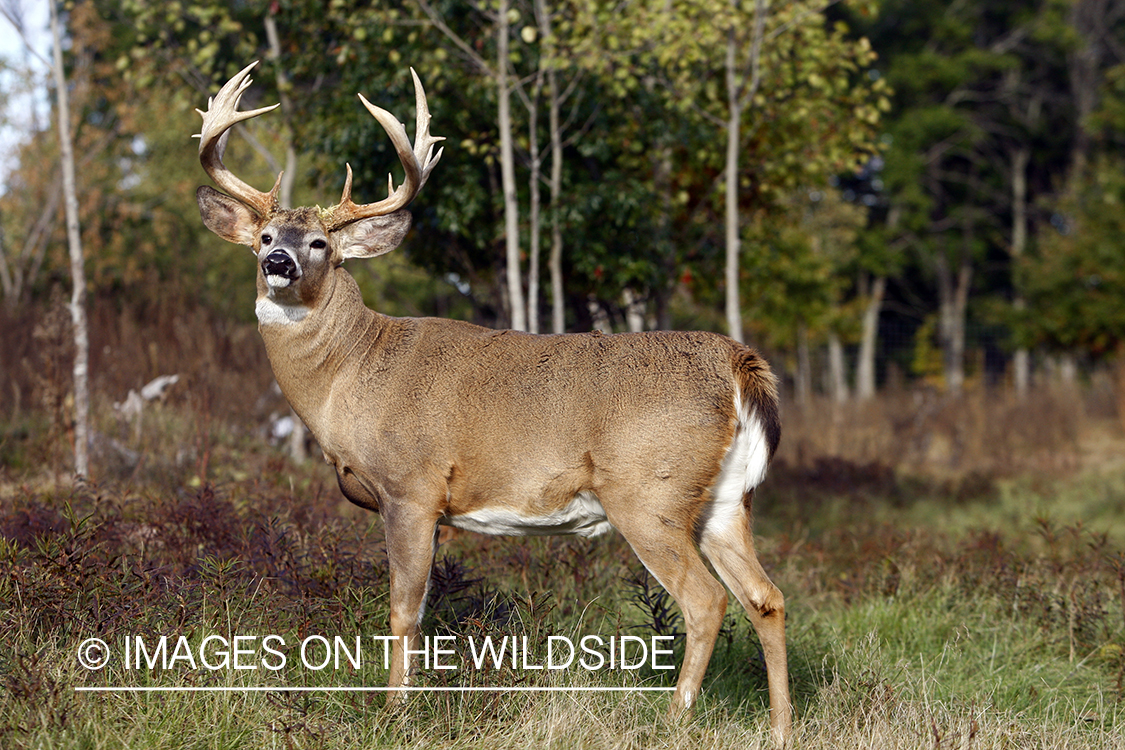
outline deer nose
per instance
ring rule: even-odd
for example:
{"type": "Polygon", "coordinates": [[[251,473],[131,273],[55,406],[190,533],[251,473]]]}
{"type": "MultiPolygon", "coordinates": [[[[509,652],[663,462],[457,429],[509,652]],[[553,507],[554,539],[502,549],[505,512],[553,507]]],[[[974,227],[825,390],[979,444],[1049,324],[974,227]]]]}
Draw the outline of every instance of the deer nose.
{"type": "Polygon", "coordinates": [[[262,268],[264,273],[268,276],[280,276],[292,280],[294,280],[299,277],[300,273],[296,262],[289,253],[283,250],[275,250],[268,255],[262,262],[262,268]]]}

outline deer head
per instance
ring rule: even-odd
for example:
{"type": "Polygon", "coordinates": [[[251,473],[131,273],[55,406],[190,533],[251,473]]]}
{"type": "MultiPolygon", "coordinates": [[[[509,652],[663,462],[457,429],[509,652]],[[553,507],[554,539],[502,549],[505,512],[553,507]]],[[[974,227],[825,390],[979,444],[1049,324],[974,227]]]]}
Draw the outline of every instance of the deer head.
{"type": "Polygon", "coordinates": [[[348,164],[341,201],[327,209],[305,207],[296,209],[280,208],[277,197],[281,174],[268,194],[258,191],[234,175],[222,162],[232,126],[275,109],[278,105],[242,112],[237,110],[243,93],[250,84],[255,61],[234,76],[209,102],[207,111],[199,111],[203,118],[199,149],[202,167],[224,193],[204,185],[196,191],[203,222],[214,233],[231,242],[252,247],[259,264],[259,291],[290,317],[315,306],[330,272],[348,259],[380,256],[398,246],[410,227],[411,218],[405,207],[415,198],[443,153],[433,147],[444,138],[430,135],[428,103],[418,75],[411,69],[416,95],[416,132],[414,145],[409,142],[403,123],[359,94],[360,101],[388,133],[405,170],[405,180],[396,189],[389,175],[387,199],[360,205],[352,202],[352,171],[348,164]]]}

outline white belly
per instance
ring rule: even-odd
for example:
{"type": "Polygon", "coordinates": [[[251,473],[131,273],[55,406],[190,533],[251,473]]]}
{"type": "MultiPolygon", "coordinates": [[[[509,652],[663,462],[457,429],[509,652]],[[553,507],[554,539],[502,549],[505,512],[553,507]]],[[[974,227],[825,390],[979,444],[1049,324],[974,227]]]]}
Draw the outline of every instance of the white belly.
{"type": "Polygon", "coordinates": [[[569,504],[555,511],[540,515],[526,515],[510,509],[500,508],[488,508],[454,516],[444,516],[438,523],[483,534],[511,536],[546,535],[577,535],[587,537],[596,536],[610,529],[611,525],[598,498],[592,492],[582,492],[575,496],[569,504]]]}

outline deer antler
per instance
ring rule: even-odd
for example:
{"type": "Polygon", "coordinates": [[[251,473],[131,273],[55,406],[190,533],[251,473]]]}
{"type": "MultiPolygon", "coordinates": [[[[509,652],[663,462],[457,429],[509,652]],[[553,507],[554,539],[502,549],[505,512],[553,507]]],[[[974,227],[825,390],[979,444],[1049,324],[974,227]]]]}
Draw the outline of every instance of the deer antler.
{"type": "Polygon", "coordinates": [[[329,232],[359,219],[389,214],[408,205],[416,196],[425,183],[430,173],[442,155],[443,148],[434,153],[434,145],[445,138],[429,135],[430,116],[425,92],[415,71],[411,68],[416,97],[416,127],[415,144],[411,146],[403,124],[387,111],[372,104],[360,93],[359,98],[368,111],[381,124],[393,143],[405,170],[405,181],[396,189],[388,175],[388,197],[382,201],[360,205],[355,204],[351,199],[352,171],[348,164],[341,201],[324,212],[324,220],[329,232]]]}
{"type": "Polygon", "coordinates": [[[269,216],[278,206],[277,196],[281,179],[280,173],[270,193],[262,193],[246,184],[226,168],[222,160],[231,127],[238,123],[260,115],[277,108],[278,104],[242,113],[237,110],[242,95],[252,82],[248,74],[257,64],[256,60],[240,71],[223,86],[215,97],[209,99],[207,112],[196,110],[204,118],[201,133],[194,136],[200,138],[199,155],[203,168],[219,188],[263,217],[269,216]]]}

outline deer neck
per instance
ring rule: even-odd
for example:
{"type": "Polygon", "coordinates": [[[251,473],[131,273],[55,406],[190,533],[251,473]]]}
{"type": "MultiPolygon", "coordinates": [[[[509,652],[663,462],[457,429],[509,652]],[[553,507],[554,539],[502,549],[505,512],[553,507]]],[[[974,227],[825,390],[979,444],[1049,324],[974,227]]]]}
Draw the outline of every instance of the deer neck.
{"type": "Polygon", "coordinates": [[[319,436],[328,424],[326,413],[333,391],[333,384],[342,379],[347,382],[352,376],[349,370],[363,367],[368,358],[376,353],[381,331],[391,320],[365,307],[357,283],[343,268],[336,268],[327,277],[317,303],[313,306],[300,308],[279,306],[267,297],[264,284],[260,283],[256,310],[259,320],[259,328],[276,379],[286,399],[305,423],[319,436]],[[357,347],[367,350],[368,357],[356,357],[357,347]]]}

